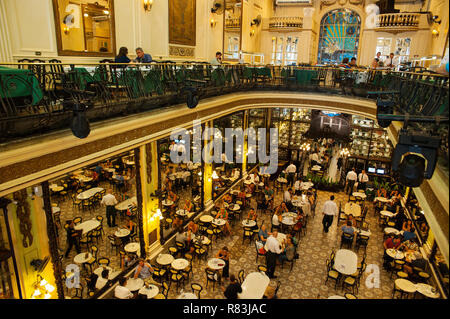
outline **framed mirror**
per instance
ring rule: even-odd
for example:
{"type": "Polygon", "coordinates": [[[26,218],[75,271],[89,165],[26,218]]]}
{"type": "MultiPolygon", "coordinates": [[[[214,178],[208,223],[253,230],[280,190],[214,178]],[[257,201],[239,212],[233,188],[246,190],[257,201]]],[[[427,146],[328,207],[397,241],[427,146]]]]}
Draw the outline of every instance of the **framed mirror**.
{"type": "Polygon", "coordinates": [[[58,52],[59,55],[81,56],[115,56],[115,36],[114,13],[114,6],[112,0],[53,0],[54,13],[58,52]]]}
{"type": "Polygon", "coordinates": [[[224,25],[223,40],[223,61],[239,61],[239,53],[241,50],[242,34],[242,0],[224,0],[225,4],[224,19],[223,27],[224,25]]]}

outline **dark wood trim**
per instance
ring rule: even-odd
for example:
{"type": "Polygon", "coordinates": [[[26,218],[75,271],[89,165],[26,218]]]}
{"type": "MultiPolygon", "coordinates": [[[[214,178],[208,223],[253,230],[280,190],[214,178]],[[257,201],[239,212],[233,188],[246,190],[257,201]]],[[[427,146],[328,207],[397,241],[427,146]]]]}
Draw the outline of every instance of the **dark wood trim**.
{"type": "Polygon", "coordinates": [[[136,175],[135,174],[136,186],[137,210],[137,217],[139,233],[140,252],[141,258],[146,258],[145,242],[144,238],[143,221],[143,196],[142,192],[141,173],[140,168],[141,170],[140,157],[140,148],[138,147],[134,149],[134,156],[136,175]]]}
{"type": "Polygon", "coordinates": [[[98,57],[114,57],[116,54],[116,42],[115,25],[114,4],[114,0],[109,0],[110,8],[109,8],[111,20],[110,28],[111,36],[111,42],[112,52],[90,52],[67,50],[63,50],[62,45],[61,36],[61,32],[60,23],[61,19],[58,8],[59,8],[58,0],[52,0],[54,16],[55,27],[55,31],[57,46],[58,56],[75,56],[98,57]]]}
{"type": "Polygon", "coordinates": [[[62,265],[59,256],[58,249],[58,245],[55,228],[57,226],[54,224],[53,217],[50,195],[49,185],[48,181],[44,181],[41,185],[43,193],[44,208],[47,224],[47,232],[50,255],[53,267],[53,270],[55,278],[58,297],[58,299],[64,299],[64,289],[62,277],[62,265]]]}

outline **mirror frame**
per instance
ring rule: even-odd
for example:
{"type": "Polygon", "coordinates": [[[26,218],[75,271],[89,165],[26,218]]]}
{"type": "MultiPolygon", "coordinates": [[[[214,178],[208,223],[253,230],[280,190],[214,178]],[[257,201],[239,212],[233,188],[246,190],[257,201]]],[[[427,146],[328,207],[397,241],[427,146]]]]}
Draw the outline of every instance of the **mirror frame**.
{"type": "MultiPolygon", "coordinates": [[[[225,12],[227,7],[225,3],[229,0],[224,0],[224,4],[223,21],[223,36],[222,47],[223,61],[238,62],[239,62],[239,59],[229,59],[225,58],[225,35],[226,21],[226,16],[225,12]]],[[[241,15],[239,35],[239,53],[242,49],[242,37],[243,9],[243,0],[239,0],[241,1],[241,15]]]]}
{"type": "Polygon", "coordinates": [[[68,50],[64,50],[62,47],[61,31],[60,24],[61,18],[59,12],[59,5],[58,0],[52,0],[54,14],[54,18],[56,38],[58,55],[61,56],[77,56],[100,57],[116,57],[116,40],[115,25],[114,4],[114,0],[110,0],[110,8],[109,8],[111,20],[111,42],[112,52],[91,52],[68,50]]]}

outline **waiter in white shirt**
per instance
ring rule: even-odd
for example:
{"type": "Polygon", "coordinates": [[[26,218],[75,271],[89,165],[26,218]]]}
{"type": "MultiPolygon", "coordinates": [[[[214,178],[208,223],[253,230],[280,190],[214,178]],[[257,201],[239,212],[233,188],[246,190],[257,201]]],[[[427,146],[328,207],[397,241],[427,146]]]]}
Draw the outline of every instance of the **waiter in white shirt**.
{"type": "Polygon", "coordinates": [[[384,65],[386,67],[394,68],[395,67],[394,62],[394,53],[390,53],[389,57],[385,60],[384,65]]]}
{"type": "Polygon", "coordinates": [[[134,295],[133,294],[129,289],[125,287],[127,282],[127,279],[123,277],[122,277],[120,278],[119,279],[119,285],[115,287],[114,294],[115,297],[119,299],[132,299],[134,295]]]}
{"type": "Polygon", "coordinates": [[[288,184],[290,186],[292,186],[294,182],[296,170],[297,170],[295,165],[291,162],[289,166],[286,169],[288,184]]]}
{"type": "Polygon", "coordinates": [[[102,199],[101,204],[105,205],[106,207],[106,211],[107,223],[109,227],[115,227],[117,226],[115,221],[116,215],[116,210],[114,206],[118,203],[115,197],[112,193],[112,189],[108,189],[106,194],[102,199]]]}
{"type": "Polygon", "coordinates": [[[369,180],[368,176],[365,171],[366,170],[362,170],[362,171],[358,176],[358,181],[359,183],[358,188],[366,190],[366,184],[369,180]]]}
{"type": "Polygon", "coordinates": [[[290,212],[291,211],[292,211],[293,206],[292,205],[291,199],[292,193],[292,188],[290,188],[284,192],[284,194],[283,199],[286,204],[286,205],[290,212]]]}
{"type": "Polygon", "coordinates": [[[271,236],[268,237],[265,246],[266,252],[267,250],[266,257],[266,262],[267,270],[266,274],[270,279],[278,277],[274,275],[275,270],[278,256],[282,251],[281,246],[278,240],[277,241],[278,231],[274,230],[271,236]]]}
{"type": "Polygon", "coordinates": [[[324,232],[328,233],[328,228],[332,225],[333,221],[333,217],[338,215],[338,209],[337,205],[334,201],[334,195],[331,195],[330,200],[326,201],[323,208],[323,215],[324,215],[322,223],[323,223],[323,227],[324,232]]]}
{"type": "Polygon", "coordinates": [[[357,179],[357,175],[354,168],[353,168],[347,173],[346,180],[346,187],[344,190],[345,193],[347,193],[347,189],[349,189],[349,194],[351,195],[355,183],[357,179]]]}

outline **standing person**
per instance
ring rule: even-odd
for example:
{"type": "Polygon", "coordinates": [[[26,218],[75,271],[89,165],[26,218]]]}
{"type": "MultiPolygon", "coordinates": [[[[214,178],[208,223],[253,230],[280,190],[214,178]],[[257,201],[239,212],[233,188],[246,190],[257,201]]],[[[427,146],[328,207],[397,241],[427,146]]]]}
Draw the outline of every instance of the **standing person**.
{"type": "Polygon", "coordinates": [[[213,65],[221,65],[222,63],[222,53],[218,51],[219,52],[216,52],[215,58],[212,60],[211,60],[210,64],[213,65]]]}
{"type": "Polygon", "coordinates": [[[217,258],[224,260],[225,264],[224,269],[223,267],[222,277],[224,278],[228,278],[229,276],[229,265],[230,253],[226,245],[222,249],[220,249],[216,255],[216,259],[217,258]]]}
{"type": "Polygon", "coordinates": [[[101,204],[105,205],[106,207],[106,211],[107,223],[109,227],[116,227],[116,220],[115,222],[116,215],[116,211],[114,206],[118,203],[115,197],[112,193],[112,189],[108,189],[106,194],[102,199],[101,204]]]}
{"type": "Polygon", "coordinates": [[[272,279],[278,277],[274,275],[278,256],[282,251],[279,241],[277,240],[278,232],[276,229],[272,234],[272,235],[268,237],[266,243],[265,248],[267,251],[266,256],[267,276],[272,279]]]}
{"type": "Polygon", "coordinates": [[[288,211],[292,211],[293,206],[292,203],[292,188],[290,188],[284,192],[284,195],[283,200],[286,204],[287,208],[290,210],[288,211]]]}
{"type": "Polygon", "coordinates": [[[290,186],[292,186],[294,183],[295,176],[297,169],[295,165],[291,162],[289,166],[286,169],[288,184],[290,186]]]}
{"type": "Polygon", "coordinates": [[[395,67],[394,62],[394,53],[390,53],[389,57],[384,61],[384,65],[387,67],[393,68],[395,67]]]}
{"type": "Polygon", "coordinates": [[[148,63],[152,62],[152,57],[150,54],[146,53],[145,54],[143,50],[141,47],[137,47],[139,48],[136,48],[136,54],[137,56],[135,60],[134,60],[135,62],[144,63],[148,63]]]}
{"type": "Polygon", "coordinates": [[[331,195],[329,200],[325,202],[323,209],[323,215],[324,215],[322,223],[324,228],[323,227],[324,232],[328,233],[328,228],[332,225],[333,221],[333,217],[338,215],[338,208],[335,202],[334,201],[334,195],[331,195]]]}
{"type": "Polygon", "coordinates": [[[67,229],[66,227],[67,237],[68,247],[65,254],[65,258],[68,258],[68,256],[74,244],[78,255],[81,252],[78,239],[79,235],[79,231],[78,233],[74,228],[74,224],[73,220],[71,220],[66,222],[68,225],[67,229]]]}
{"type": "Polygon", "coordinates": [[[358,179],[359,185],[357,186],[361,189],[366,190],[366,186],[368,181],[369,181],[368,175],[366,174],[365,170],[361,170],[363,171],[358,175],[358,179]]]}
{"type": "Polygon", "coordinates": [[[354,168],[353,168],[347,173],[346,180],[346,187],[344,190],[345,193],[347,193],[347,189],[349,189],[349,190],[348,194],[352,194],[353,188],[355,183],[357,179],[357,175],[354,168]]]}
{"type": "Polygon", "coordinates": [[[238,293],[242,293],[242,288],[240,284],[238,283],[234,274],[230,275],[230,283],[226,289],[223,286],[222,289],[224,292],[225,297],[228,299],[238,299],[238,293]]]}

